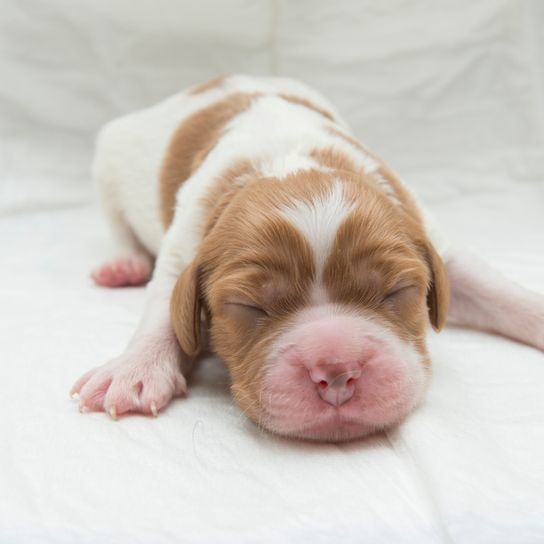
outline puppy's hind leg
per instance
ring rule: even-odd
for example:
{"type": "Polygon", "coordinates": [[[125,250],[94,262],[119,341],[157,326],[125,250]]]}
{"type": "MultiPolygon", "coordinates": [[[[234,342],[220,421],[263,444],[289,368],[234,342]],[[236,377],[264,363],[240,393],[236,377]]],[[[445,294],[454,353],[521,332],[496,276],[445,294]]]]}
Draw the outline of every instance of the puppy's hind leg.
{"type": "Polygon", "coordinates": [[[145,284],[150,279],[153,265],[153,258],[138,240],[133,230],[125,218],[117,193],[117,184],[111,173],[104,168],[95,167],[96,187],[103,210],[110,227],[114,242],[114,255],[112,259],[96,268],[91,272],[91,276],[96,284],[107,287],[137,286],[145,284]]]}
{"type": "Polygon", "coordinates": [[[475,255],[468,252],[450,251],[444,258],[449,277],[451,293],[449,316],[451,321],[460,325],[496,333],[544,350],[544,295],[525,288],[506,278],[475,255]]]}
{"type": "Polygon", "coordinates": [[[152,257],[141,245],[136,238],[130,227],[120,215],[116,217],[109,213],[109,221],[115,242],[116,250],[115,257],[94,269],[90,274],[96,284],[107,287],[136,286],[146,284],[152,274],[152,257]]]}

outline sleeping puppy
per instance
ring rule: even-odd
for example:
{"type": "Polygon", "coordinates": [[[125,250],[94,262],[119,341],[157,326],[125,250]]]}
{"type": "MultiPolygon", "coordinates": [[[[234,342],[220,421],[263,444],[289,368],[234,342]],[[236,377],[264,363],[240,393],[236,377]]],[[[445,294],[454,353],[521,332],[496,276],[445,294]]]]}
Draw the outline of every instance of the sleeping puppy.
{"type": "Polygon", "coordinates": [[[82,376],[71,389],[83,410],[106,411],[113,418],[130,411],[157,414],[172,398],[186,393],[185,375],[206,339],[230,371],[232,395],[245,413],[263,427],[280,434],[320,440],[349,440],[398,424],[421,401],[432,370],[425,339],[429,325],[440,331],[449,313],[459,323],[499,333],[544,348],[544,298],[515,285],[467,257],[448,250],[406,187],[378,157],[356,140],[329,102],[304,84],[288,79],[235,76],[217,79],[174,96],[153,107],[110,122],[99,135],[93,174],[117,244],[116,259],[92,272],[96,284],[112,287],[149,283],[146,307],[138,329],[122,355],[82,376]]]}

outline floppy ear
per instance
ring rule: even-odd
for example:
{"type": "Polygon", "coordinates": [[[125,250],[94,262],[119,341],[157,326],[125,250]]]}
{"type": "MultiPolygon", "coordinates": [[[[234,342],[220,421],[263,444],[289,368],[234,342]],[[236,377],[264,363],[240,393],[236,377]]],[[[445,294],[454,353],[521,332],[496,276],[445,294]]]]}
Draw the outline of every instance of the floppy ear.
{"type": "Polygon", "coordinates": [[[183,271],[178,279],[172,293],[170,304],[170,312],[171,322],[180,345],[184,353],[188,355],[194,355],[199,351],[200,345],[201,317],[201,300],[199,271],[195,261],[183,271]]]}
{"type": "Polygon", "coordinates": [[[425,243],[425,255],[431,274],[431,281],[428,288],[427,295],[427,302],[431,324],[436,331],[440,331],[443,327],[447,319],[450,295],[449,284],[446,268],[442,260],[430,242],[425,243]]]}

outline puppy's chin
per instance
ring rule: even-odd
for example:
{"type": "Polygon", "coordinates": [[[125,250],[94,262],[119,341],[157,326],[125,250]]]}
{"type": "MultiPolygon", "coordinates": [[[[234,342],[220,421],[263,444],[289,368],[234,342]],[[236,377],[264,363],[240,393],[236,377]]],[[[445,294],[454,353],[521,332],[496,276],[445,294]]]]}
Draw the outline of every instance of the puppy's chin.
{"type": "Polygon", "coordinates": [[[318,442],[345,442],[363,438],[383,430],[370,427],[366,424],[333,416],[326,421],[309,423],[306,427],[294,428],[290,428],[288,422],[284,425],[279,424],[269,426],[268,430],[276,434],[290,438],[306,440],[318,442]]]}
{"type": "Polygon", "coordinates": [[[362,315],[326,310],[302,316],[289,331],[279,337],[271,352],[254,398],[257,399],[250,414],[260,425],[278,434],[312,440],[329,441],[344,441],[362,437],[399,424],[421,400],[428,378],[423,356],[415,347],[401,339],[385,327],[362,315]],[[331,382],[327,372],[344,379],[343,372],[335,372],[337,368],[347,369],[354,378],[339,386],[331,382]],[[339,387],[332,394],[322,391],[328,387],[339,387]]]}

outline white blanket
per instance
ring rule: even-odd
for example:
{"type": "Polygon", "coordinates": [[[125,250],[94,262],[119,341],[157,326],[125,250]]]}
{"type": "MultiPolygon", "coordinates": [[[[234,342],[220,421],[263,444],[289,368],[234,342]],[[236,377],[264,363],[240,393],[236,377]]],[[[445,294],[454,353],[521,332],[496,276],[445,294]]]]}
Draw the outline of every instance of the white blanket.
{"type": "Polygon", "coordinates": [[[398,169],[459,243],[466,243],[510,277],[544,293],[544,171],[542,97],[542,3],[516,0],[376,2],[369,0],[265,2],[203,0],[199,2],[100,0],[70,3],[60,0],[0,0],[0,250],[0,543],[86,543],[356,543],[541,544],[544,540],[544,354],[503,338],[450,327],[430,340],[435,375],[424,403],[397,431],[342,445],[311,444],[278,438],[255,427],[230,400],[227,375],[217,360],[203,361],[191,380],[188,397],[174,402],[157,419],[133,415],[114,422],[102,414],[79,414],[67,390],[80,373],[117,355],[130,337],[143,305],[143,289],[104,290],[91,284],[88,271],[108,256],[109,236],[97,210],[90,203],[87,167],[93,131],[108,118],[152,102],[186,85],[221,72],[245,71],[299,76],[324,91],[354,125],[357,133],[398,169]]]}

